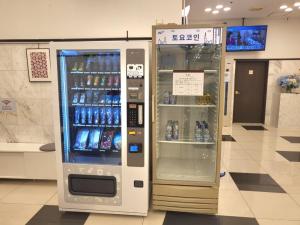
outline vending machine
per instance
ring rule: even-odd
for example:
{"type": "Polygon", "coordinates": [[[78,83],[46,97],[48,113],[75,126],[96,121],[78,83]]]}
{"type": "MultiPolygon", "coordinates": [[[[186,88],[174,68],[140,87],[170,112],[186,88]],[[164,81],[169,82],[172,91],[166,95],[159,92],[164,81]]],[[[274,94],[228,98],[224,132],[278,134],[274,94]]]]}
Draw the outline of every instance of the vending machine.
{"type": "Polygon", "coordinates": [[[149,200],[149,82],[149,41],[104,41],[102,42],[69,42],[51,43],[51,54],[54,94],[55,140],[58,174],[58,190],[59,210],[64,211],[77,211],[135,215],[147,215],[149,200]]]}

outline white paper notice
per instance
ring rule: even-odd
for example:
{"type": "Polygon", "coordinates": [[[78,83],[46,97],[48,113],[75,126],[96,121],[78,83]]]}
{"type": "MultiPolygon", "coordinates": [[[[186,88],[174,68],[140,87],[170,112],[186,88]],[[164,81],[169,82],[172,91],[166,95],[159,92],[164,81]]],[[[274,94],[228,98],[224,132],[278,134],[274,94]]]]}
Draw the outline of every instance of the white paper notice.
{"type": "Polygon", "coordinates": [[[173,95],[192,96],[203,96],[204,88],[204,73],[202,72],[183,72],[177,71],[179,72],[174,71],[173,76],[173,95]]]}

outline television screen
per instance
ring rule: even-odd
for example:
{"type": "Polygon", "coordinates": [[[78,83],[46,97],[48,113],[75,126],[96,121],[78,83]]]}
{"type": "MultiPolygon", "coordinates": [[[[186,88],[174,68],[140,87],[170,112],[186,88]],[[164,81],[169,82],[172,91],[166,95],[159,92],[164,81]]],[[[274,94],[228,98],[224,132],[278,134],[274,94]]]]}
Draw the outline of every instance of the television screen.
{"type": "Polygon", "coordinates": [[[260,25],[256,26],[235,26],[229,27],[227,28],[226,49],[227,52],[244,51],[263,51],[265,50],[267,31],[267,26],[265,25],[260,25]]]}

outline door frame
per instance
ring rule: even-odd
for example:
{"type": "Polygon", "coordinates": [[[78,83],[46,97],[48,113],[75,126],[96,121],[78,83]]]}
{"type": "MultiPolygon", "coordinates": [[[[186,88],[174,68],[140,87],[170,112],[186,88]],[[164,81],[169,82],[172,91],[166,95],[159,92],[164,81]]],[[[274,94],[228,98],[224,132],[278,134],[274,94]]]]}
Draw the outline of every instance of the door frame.
{"type": "Polygon", "coordinates": [[[253,63],[260,62],[264,62],[266,66],[266,68],[264,76],[264,83],[265,83],[264,87],[264,91],[263,100],[264,104],[262,114],[264,115],[263,117],[262,124],[265,124],[266,105],[267,97],[268,78],[269,72],[269,59],[235,59],[235,65],[234,76],[233,93],[232,91],[233,97],[233,104],[232,119],[232,123],[236,123],[234,121],[235,101],[235,93],[236,85],[237,67],[239,62],[255,62],[253,63]]]}

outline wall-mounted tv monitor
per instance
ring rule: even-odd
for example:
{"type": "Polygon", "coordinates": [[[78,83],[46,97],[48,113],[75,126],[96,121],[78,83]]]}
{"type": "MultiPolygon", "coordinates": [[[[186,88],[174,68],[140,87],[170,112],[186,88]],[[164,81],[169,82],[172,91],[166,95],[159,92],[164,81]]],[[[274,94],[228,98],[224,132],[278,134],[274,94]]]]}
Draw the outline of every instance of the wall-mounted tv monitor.
{"type": "Polygon", "coordinates": [[[267,32],[267,25],[258,25],[256,26],[232,26],[227,28],[226,45],[226,51],[228,52],[249,51],[265,51],[267,32]]]}

